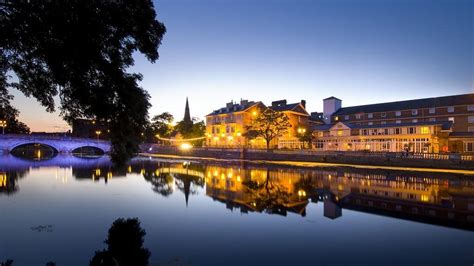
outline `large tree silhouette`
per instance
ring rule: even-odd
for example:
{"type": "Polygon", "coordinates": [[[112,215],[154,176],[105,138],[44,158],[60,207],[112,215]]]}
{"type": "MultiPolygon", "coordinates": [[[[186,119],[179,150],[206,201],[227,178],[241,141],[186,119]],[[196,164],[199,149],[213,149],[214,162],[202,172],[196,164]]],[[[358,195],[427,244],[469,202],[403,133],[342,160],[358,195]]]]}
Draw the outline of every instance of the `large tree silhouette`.
{"type": "Polygon", "coordinates": [[[138,145],[148,117],[149,94],[137,84],[142,78],[141,74],[127,72],[128,68],[134,64],[133,53],[139,51],[151,62],[155,62],[159,57],[158,48],[166,31],[164,25],[155,19],[156,15],[152,2],[148,0],[110,1],[85,0],[81,1],[0,1],[0,101],[7,105],[11,98],[10,89],[17,89],[27,96],[36,98],[49,112],[55,111],[55,98],[59,98],[61,114],[69,123],[78,118],[87,118],[105,121],[110,124],[113,158],[117,162],[124,162],[138,151],[138,145]]]}

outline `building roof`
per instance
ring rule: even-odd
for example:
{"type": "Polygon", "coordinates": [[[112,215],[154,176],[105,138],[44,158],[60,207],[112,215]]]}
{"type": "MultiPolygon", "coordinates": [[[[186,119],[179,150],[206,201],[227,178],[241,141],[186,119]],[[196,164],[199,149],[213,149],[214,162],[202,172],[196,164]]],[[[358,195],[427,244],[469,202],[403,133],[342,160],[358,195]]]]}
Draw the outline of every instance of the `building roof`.
{"type": "Polygon", "coordinates": [[[327,100],[333,99],[341,101],[340,99],[333,96],[323,99],[324,100],[322,101],[327,100]]]}
{"type": "Polygon", "coordinates": [[[448,136],[453,137],[459,137],[474,138],[474,132],[453,132],[448,136]]]}
{"type": "Polygon", "coordinates": [[[340,122],[333,124],[317,125],[313,127],[313,131],[324,131],[329,130],[334,126],[339,123],[340,123],[352,129],[365,129],[378,128],[397,127],[420,126],[437,125],[441,125],[443,131],[444,130],[450,130],[454,122],[450,121],[429,122],[425,122],[421,121],[421,122],[412,123],[414,122],[399,123],[392,123],[372,125],[358,125],[345,122],[340,122]]]}
{"type": "Polygon", "coordinates": [[[301,103],[297,102],[299,103],[286,104],[286,100],[282,101],[273,102],[271,107],[270,105],[269,107],[273,110],[279,112],[291,111],[309,116],[308,112],[306,111],[304,107],[302,107],[301,103]],[[273,104],[276,103],[278,104],[273,104]]]}
{"type": "Polygon", "coordinates": [[[262,104],[264,106],[262,102],[258,101],[258,102],[251,101],[243,104],[238,104],[236,103],[231,106],[233,107],[225,107],[215,110],[211,113],[205,116],[219,115],[222,114],[226,114],[243,111],[253,106],[258,104],[262,104]]]}
{"type": "Polygon", "coordinates": [[[467,94],[448,96],[421,99],[402,101],[384,103],[365,105],[356,106],[341,108],[333,114],[333,116],[340,115],[344,115],[360,113],[365,113],[384,112],[389,111],[404,110],[426,108],[436,107],[451,106],[461,105],[474,104],[474,93],[470,94],[467,94]]]}

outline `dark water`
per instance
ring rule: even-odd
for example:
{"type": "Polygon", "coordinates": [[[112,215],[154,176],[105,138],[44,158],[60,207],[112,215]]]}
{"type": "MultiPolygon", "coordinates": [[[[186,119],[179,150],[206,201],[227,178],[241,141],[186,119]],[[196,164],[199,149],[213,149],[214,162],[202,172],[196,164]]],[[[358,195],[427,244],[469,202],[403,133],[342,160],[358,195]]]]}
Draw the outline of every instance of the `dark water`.
{"type": "Polygon", "coordinates": [[[4,155],[0,160],[0,262],[9,259],[14,261],[13,265],[44,265],[51,260],[58,265],[88,265],[95,251],[107,247],[104,243],[111,223],[119,217],[138,217],[146,233],[144,246],[151,252],[150,265],[474,265],[474,177],[459,174],[357,169],[353,168],[302,168],[286,166],[268,166],[260,164],[160,160],[147,158],[135,159],[130,166],[123,169],[114,169],[105,156],[99,159],[83,159],[59,156],[47,161],[27,161],[4,155]]]}

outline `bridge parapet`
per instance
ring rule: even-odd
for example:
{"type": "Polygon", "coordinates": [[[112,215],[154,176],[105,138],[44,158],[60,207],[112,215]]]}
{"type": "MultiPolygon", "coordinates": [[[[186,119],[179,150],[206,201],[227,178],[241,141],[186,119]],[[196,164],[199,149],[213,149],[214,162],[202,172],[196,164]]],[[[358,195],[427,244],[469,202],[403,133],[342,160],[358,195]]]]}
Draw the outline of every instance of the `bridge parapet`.
{"type": "Polygon", "coordinates": [[[10,152],[15,148],[22,145],[31,144],[41,144],[49,146],[61,153],[70,153],[74,150],[78,148],[85,147],[92,147],[100,149],[106,153],[109,153],[111,149],[111,146],[109,141],[93,139],[80,138],[65,136],[52,136],[30,135],[24,135],[8,134],[6,135],[0,135],[0,150],[10,152]]]}

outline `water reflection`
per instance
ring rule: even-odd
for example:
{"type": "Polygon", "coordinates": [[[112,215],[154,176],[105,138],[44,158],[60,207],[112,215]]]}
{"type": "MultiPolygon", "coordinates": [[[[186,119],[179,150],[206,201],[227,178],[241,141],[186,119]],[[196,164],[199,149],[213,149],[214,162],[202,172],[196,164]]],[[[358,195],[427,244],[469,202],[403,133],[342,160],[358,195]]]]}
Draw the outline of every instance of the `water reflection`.
{"type": "MultiPolygon", "coordinates": [[[[183,192],[186,206],[192,201],[192,197],[202,191],[206,196],[224,204],[228,210],[238,210],[242,213],[252,212],[286,216],[290,213],[305,217],[308,204],[323,204],[324,216],[334,220],[343,216],[345,209],[377,214],[411,220],[473,230],[474,218],[474,180],[469,176],[440,173],[411,172],[347,168],[301,168],[278,166],[267,166],[255,164],[221,164],[205,162],[165,161],[137,158],[129,166],[122,168],[114,168],[107,159],[87,159],[83,160],[67,158],[61,167],[72,168],[72,174],[76,180],[89,181],[99,184],[107,183],[116,178],[124,178],[128,175],[141,175],[151,186],[151,190],[164,197],[168,197],[176,191],[183,192]]],[[[8,157],[0,163],[0,194],[12,195],[20,190],[18,180],[27,174],[31,167],[20,163],[15,167],[16,158],[8,157]]]]}

